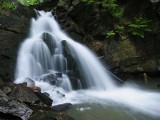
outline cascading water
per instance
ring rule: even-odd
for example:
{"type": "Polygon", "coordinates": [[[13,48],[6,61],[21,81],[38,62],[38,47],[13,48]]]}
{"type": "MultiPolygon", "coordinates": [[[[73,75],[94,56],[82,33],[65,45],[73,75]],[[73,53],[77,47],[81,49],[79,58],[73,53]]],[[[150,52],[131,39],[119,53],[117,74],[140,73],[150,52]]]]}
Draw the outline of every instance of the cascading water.
{"type": "MultiPolygon", "coordinates": [[[[30,33],[30,35],[25,41],[22,45],[20,49],[18,59],[16,73],[16,81],[19,82],[19,81],[24,79],[24,77],[29,77],[33,79],[34,79],[34,77],[42,75],[47,73],[52,70],[66,74],[67,70],[67,58],[65,58],[64,51],[65,53],[64,48],[68,48],[69,53],[67,54],[71,54],[72,58],[74,61],[81,76],[81,78],[86,79],[84,80],[80,80],[82,81],[82,85],[86,88],[103,89],[103,90],[113,88],[114,84],[111,82],[110,78],[103,69],[105,69],[103,67],[92,53],[85,47],[80,44],[75,42],[64,33],[62,31],[54,19],[54,18],[51,13],[49,13],[39,12],[39,14],[38,19],[32,19],[32,23],[30,33]]],[[[77,78],[77,85],[78,83],[79,82],[77,78]]]]}
{"type": "Polygon", "coordinates": [[[50,97],[54,99],[54,104],[66,102],[79,103],[93,103],[105,105],[112,104],[122,105],[139,112],[153,116],[160,119],[160,113],[159,115],[160,107],[160,94],[155,92],[149,91],[144,91],[129,85],[118,88],[113,82],[107,73],[103,66],[98,60],[94,54],[87,48],[80,44],[74,41],[70,38],[61,30],[59,26],[50,12],[39,11],[37,19],[32,19],[32,22],[29,36],[22,44],[19,51],[16,70],[15,79],[17,83],[24,82],[26,77],[28,77],[34,80],[37,86],[41,87],[42,91],[50,93],[50,97]],[[57,94],[57,91],[65,94],[65,97],[62,97],[57,94]]]}

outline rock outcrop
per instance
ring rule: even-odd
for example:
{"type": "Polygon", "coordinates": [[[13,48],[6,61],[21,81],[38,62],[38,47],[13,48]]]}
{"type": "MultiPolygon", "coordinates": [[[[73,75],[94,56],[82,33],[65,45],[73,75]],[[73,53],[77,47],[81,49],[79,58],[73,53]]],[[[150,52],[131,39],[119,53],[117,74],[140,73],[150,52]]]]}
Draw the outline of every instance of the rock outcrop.
{"type": "MultiPolygon", "coordinates": [[[[27,87],[26,85],[28,84],[24,83],[18,84],[11,83],[8,83],[4,84],[0,84],[0,85],[2,89],[0,89],[0,119],[7,120],[13,120],[11,119],[18,120],[45,120],[43,119],[48,120],[52,119],[57,120],[72,120],[74,119],[65,114],[60,113],[63,112],[66,110],[68,110],[71,105],[71,104],[68,103],[55,106],[52,106],[52,104],[53,100],[51,99],[47,93],[42,93],[40,90],[35,92],[34,89],[37,86],[31,87],[27,87]]],[[[0,80],[2,81],[1,83],[4,81],[0,80]]]]}
{"type": "Polygon", "coordinates": [[[10,81],[13,80],[13,76],[15,68],[16,60],[17,56],[17,52],[20,44],[23,40],[28,34],[28,29],[31,17],[35,16],[35,13],[33,9],[28,9],[30,8],[26,7],[20,5],[16,7],[18,8],[14,10],[6,10],[0,9],[0,77],[4,79],[2,80],[6,80],[10,81]]]}

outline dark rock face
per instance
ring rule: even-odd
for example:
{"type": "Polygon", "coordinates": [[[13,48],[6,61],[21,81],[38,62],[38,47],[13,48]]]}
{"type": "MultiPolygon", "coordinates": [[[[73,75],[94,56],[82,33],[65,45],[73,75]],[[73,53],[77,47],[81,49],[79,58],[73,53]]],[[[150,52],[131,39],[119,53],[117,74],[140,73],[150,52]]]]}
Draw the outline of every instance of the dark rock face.
{"type": "Polygon", "coordinates": [[[23,6],[18,6],[16,10],[12,11],[8,11],[0,10],[1,11],[0,14],[0,77],[4,79],[2,80],[6,80],[10,81],[13,80],[13,75],[15,67],[17,55],[17,51],[20,44],[26,36],[28,33],[28,29],[31,17],[35,16],[34,14],[34,10],[32,9],[27,8],[23,6]]]}

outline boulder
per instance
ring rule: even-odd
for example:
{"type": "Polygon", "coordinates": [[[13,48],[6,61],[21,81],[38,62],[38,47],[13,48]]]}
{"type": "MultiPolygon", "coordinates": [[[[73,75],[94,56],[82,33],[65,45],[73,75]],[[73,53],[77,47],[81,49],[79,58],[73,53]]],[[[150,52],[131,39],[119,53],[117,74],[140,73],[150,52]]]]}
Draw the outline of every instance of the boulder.
{"type": "Polygon", "coordinates": [[[60,112],[68,110],[71,106],[73,104],[69,103],[63,103],[65,104],[61,104],[53,106],[52,108],[54,112],[60,112]]]}
{"type": "Polygon", "coordinates": [[[52,99],[48,97],[49,96],[45,94],[47,93],[41,93],[37,92],[36,94],[40,100],[41,101],[47,105],[47,106],[51,106],[53,101],[52,99]]]}
{"type": "Polygon", "coordinates": [[[22,86],[23,85],[16,85],[13,90],[11,94],[8,96],[16,98],[21,101],[27,103],[33,104],[40,101],[40,99],[39,99],[31,88],[22,86]]]}
{"type": "Polygon", "coordinates": [[[54,54],[56,47],[56,41],[54,39],[54,35],[53,37],[50,33],[46,33],[46,32],[42,34],[43,41],[45,42],[49,49],[52,56],[54,54]]]}
{"type": "Polygon", "coordinates": [[[55,117],[55,116],[54,112],[48,111],[39,110],[39,111],[32,115],[30,119],[29,117],[29,120],[56,120],[55,117]]]}
{"type": "Polygon", "coordinates": [[[19,101],[16,99],[10,98],[3,93],[1,89],[0,92],[0,112],[7,114],[12,114],[12,115],[20,117],[22,120],[27,120],[31,115],[33,111],[29,108],[23,103],[19,101]]]}
{"type": "Polygon", "coordinates": [[[24,80],[24,82],[28,83],[27,84],[27,87],[35,87],[35,82],[30,78],[26,77],[24,80]]]}
{"type": "Polygon", "coordinates": [[[36,86],[31,89],[35,92],[41,93],[39,92],[41,92],[41,88],[40,87],[36,87],[36,86]]]}
{"type": "Polygon", "coordinates": [[[47,82],[53,85],[54,85],[58,86],[62,81],[61,82],[62,79],[61,78],[63,77],[61,72],[55,72],[51,73],[45,74],[37,78],[36,80],[47,82]]]}
{"type": "Polygon", "coordinates": [[[32,115],[30,119],[28,120],[74,120],[74,119],[67,115],[63,113],[56,113],[56,115],[53,111],[49,111],[39,110],[39,111],[32,115]]]}
{"type": "Polygon", "coordinates": [[[8,94],[12,92],[12,89],[10,87],[6,86],[4,86],[3,89],[2,89],[5,94],[8,94]]]}

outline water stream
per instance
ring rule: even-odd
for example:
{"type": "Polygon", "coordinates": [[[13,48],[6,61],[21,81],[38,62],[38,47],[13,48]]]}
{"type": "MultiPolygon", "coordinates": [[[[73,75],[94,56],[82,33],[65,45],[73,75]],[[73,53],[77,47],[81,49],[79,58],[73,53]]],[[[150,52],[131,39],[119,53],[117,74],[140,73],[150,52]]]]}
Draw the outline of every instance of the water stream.
{"type": "Polygon", "coordinates": [[[39,11],[37,17],[32,19],[31,25],[30,32],[29,36],[24,41],[21,45],[19,50],[16,69],[15,76],[15,82],[20,83],[26,81],[26,77],[34,80],[36,85],[37,86],[41,87],[43,92],[48,92],[50,96],[54,101],[53,105],[69,102],[70,103],[75,104],[71,110],[67,113],[73,115],[78,120],[85,120],[83,119],[96,120],[98,119],[103,120],[152,120],[156,120],[160,119],[160,93],[149,90],[144,90],[140,88],[133,84],[125,84],[124,86],[118,87],[113,81],[97,58],[95,54],[91,52],[88,48],[76,42],[69,37],[63,32],[58,24],[50,12],[39,11]]]}

